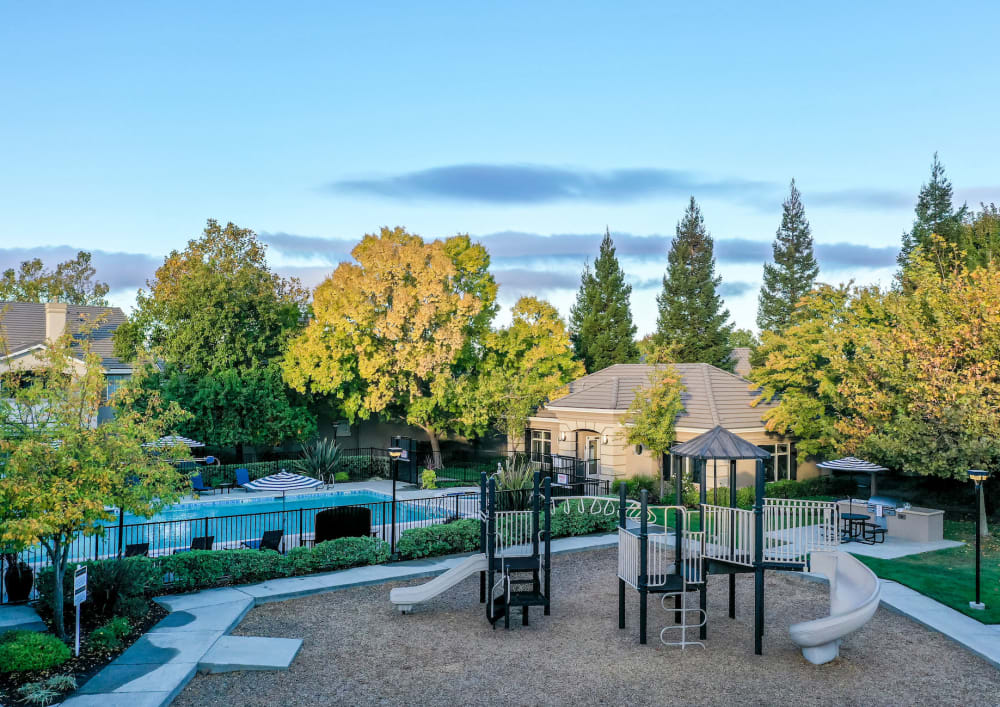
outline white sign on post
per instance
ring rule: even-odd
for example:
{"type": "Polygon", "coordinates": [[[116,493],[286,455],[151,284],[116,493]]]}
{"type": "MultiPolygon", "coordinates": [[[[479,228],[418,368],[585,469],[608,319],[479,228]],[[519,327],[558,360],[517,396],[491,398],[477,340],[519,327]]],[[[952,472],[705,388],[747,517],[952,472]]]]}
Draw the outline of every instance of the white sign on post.
{"type": "Polygon", "coordinates": [[[75,569],[74,580],[74,604],[76,608],[76,624],[75,647],[75,655],[79,657],[80,635],[80,605],[87,599],[87,566],[82,566],[75,569]]]}

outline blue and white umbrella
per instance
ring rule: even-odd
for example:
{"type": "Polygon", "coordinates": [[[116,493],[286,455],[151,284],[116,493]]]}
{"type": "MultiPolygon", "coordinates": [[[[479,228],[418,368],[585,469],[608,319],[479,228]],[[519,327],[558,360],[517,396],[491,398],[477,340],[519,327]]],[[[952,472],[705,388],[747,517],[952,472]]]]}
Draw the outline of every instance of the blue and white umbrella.
{"type": "Polygon", "coordinates": [[[246,490],[281,492],[283,505],[282,516],[282,529],[285,524],[285,492],[323,487],[323,482],[316,479],[283,470],[277,473],[269,475],[242,485],[246,490]]]}

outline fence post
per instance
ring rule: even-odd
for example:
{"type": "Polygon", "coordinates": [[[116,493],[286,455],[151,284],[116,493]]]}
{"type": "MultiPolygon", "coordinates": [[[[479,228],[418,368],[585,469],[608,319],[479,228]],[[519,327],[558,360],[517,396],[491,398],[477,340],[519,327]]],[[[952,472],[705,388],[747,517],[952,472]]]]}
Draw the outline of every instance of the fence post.
{"type": "Polygon", "coordinates": [[[204,537],[206,538],[206,542],[207,542],[208,532],[208,522],[209,520],[207,516],[204,519],[204,537]]]}
{"type": "Polygon", "coordinates": [[[305,545],[304,538],[304,509],[300,508],[299,511],[299,545],[300,547],[305,545]]]}
{"type": "Polygon", "coordinates": [[[457,493],[454,497],[455,499],[455,517],[458,518],[460,517],[459,502],[460,497],[457,493]]]}

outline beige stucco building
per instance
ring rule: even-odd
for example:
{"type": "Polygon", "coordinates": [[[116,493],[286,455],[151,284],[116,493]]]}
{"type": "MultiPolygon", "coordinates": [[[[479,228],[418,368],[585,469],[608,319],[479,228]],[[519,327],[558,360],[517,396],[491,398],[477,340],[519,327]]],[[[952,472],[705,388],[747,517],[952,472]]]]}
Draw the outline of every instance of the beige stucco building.
{"type": "MultiPolygon", "coordinates": [[[[645,364],[617,364],[570,383],[568,394],[543,406],[530,418],[524,441],[525,448],[536,460],[548,455],[582,460],[588,476],[606,479],[628,478],[637,475],[658,476],[664,472],[664,458],[640,446],[631,445],[626,441],[627,412],[637,392],[648,385],[653,366],[645,364]]],[[[681,397],[685,410],[676,420],[676,442],[686,441],[719,425],[774,454],[767,464],[768,480],[811,478],[819,472],[812,462],[797,464],[794,439],[768,432],[760,416],[776,403],[751,406],[758,393],[746,379],[708,364],[675,364],[685,389],[681,397]]],[[[753,461],[740,461],[737,465],[737,485],[746,486],[753,484],[753,461]]],[[[718,486],[727,485],[728,466],[719,461],[718,486]]],[[[708,485],[714,485],[714,465],[710,462],[707,471],[708,485]]]]}

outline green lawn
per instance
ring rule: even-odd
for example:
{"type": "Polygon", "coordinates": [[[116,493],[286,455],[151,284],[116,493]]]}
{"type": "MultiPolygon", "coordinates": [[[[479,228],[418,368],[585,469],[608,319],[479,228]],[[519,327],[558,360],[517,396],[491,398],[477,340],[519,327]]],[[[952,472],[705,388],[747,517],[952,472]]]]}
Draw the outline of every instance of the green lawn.
{"type": "Polygon", "coordinates": [[[959,540],[968,543],[964,546],[891,560],[884,560],[855,555],[882,578],[896,581],[984,623],[1000,625],[1000,529],[993,525],[991,537],[983,538],[982,553],[981,596],[987,607],[985,611],[977,611],[969,608],[968,602],[974,600],[975,574],[975,542],[973,522],[945,521],[945,539],[959,540]]]}

